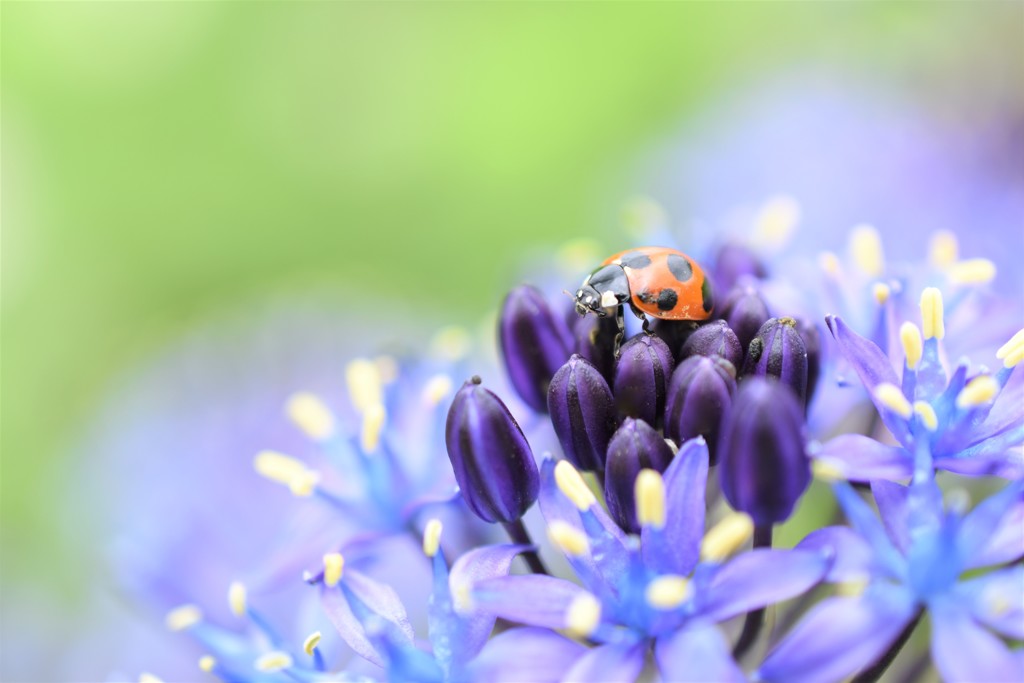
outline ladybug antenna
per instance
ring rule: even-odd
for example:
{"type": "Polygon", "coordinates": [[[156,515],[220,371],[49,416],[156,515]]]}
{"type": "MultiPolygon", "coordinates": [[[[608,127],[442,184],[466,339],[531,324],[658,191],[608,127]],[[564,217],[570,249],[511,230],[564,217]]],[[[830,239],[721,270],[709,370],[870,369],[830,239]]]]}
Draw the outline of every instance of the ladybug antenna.
{"type": "Polygon", "coordinates": [[[563,289],[562,292],[564,294],[571,297],[571,298],[575,298],[575,295],[571,292],[567,290],[563,289]]]}

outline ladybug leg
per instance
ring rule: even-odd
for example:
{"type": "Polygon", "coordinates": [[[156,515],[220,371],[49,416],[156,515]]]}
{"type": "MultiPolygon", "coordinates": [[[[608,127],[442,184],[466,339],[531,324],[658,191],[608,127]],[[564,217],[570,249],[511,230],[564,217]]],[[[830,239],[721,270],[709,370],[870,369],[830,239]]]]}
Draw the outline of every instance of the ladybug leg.
{"type": "Polygon", "coordinates": [[[635,306],[631,304],[630,306],[633,313],[641,320],[642,324],[642,331],[649,335],[654,333],[649,329],[649,319],[640,309],[635,306]]]}
{"type": "Polygon", "coordinates": [[[623,306],[621,305],[616,308],[615,318],[617,326],[617,332],[614,343],[614,357],[617,361],[620,356],[621,346],[625,336],[625,327],[623,306]]]}

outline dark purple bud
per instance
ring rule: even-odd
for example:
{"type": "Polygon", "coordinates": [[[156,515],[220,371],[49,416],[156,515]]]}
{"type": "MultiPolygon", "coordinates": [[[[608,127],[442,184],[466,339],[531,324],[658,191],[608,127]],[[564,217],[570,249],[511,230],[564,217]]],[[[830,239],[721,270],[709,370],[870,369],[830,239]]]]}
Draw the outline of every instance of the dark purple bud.
{"type": "Polygon", "coordinates": [[[608,448],[605,477],[605,494],[609,512],[624,530],[635,533],[640,531],[636,516],[635,493],[634,488],[636,477],[642,469],[653,469],[663,474],[674,457],[673,450],[654,428],[642,420],[626,419],[613,436],[608,448]]]}
{"type": "Polygon", "coordinates": [[[720,357],[693,356],[687,359],[674,370],[668,391],[664,428],[665,436],[680,445],[685,441],[699,435],[704,436],[709,448],[712,464],[716,462],[718,436],[722,417],[730,405],[736,389],[735,368],[730,362],[720,357]]]}
{"type": "Polygon", "coordinates": [[[806,403],[809,406],[815,390],[820,373],[821,363],[821,335],[817,327],[804,319],[798,319],[796,324],[797,330],[803,340],[807,354],[807,380],[806,403]]]}
{"type": "Polygon", "coordinates": [[[792,318],[771,318],[762,326],[757,335],[750,343],[741,374],[744,378],[750,376],[768,376],[779,380],[793,389],[802,410],[806,405],[808,361],[808,355],[803,339],[797,329],[797,322],[792,318]]]}
{"type": "Polygon", "coordinates": [[[761,326],[770,318],[767,304],[755,288],[747,286],[743,286],[732,289],[722,308],[720,318],[726,322],[736,335],[745,354],[751,341],[756,335],[761,326]]]}
{"type": "Polygon", "coordinates": [[[473,377],[456,393],[448,414],[446,426],[446,442],[449,457],[463,497],[472,511],[487,522],[511,522],[520,518],[537,499],[539,490],[538,470],[530,447],[521,429],[503,402],[494,394],[481,386],[479,377],[473,377]]]}
{"type": "Polygon", "coordinates": [[[655,319],[650,329],[656,336],[664,341],[672,353],[674,360],[679,361],[682,357],[681,353],[683,345],[694,332],[699,328],[699,324],[693,321],[683,321],[659,319],[655,319]]]}
{"type": "Polygon", "coordinates": [[[611,382],[614,376],[615,358],[615,339],[618,332],[618,327],[614,317],[610,316],[602,317],[595,315],[588,315],[581,317],[574,310],[573,333],[576,353],[591,363],[607,381],[611,382]]]}
{"type": "Polygon", "coordinates": [[[734,509],[749,514],[758,528],[784,521],[789,517],[797,501],[809,484],[811,476],[810,461],[806,453],[803,432],[803,414],[795,395],[789,387],[779,382],[759,377],[751,377],[740,384],[731,407],[726,413],[720,433],[718,468],[723,494],[734,509]]]}
{"type": "Polygon", "coordinates": [[[674,367],[674,359],[666,344],[654,335],[639,334],[622,346],[620,356],[616,366],[613,388],[616,403],[620,416],[641,419],[659,428],[663,417],[668,382],[674,367]]]}
{"type": "Polygon", "coordinates": [[[716,320],[702,326],[689,337],[682,349],[682,358],[684,359],[694,356],[720,357],[728,361],[736,368],[742,367],[744,351],[737,336],[724,320],[716,320]]]}
{"type": "Polygon", "coordinates": [[[570,354],[570,335],[564,320],[551,309],[543,295],[537,288],[527,285],[521,285],[510,292],[504,301],[499,322],[499,339],[503,358],[513,387],[526,404],[538,412],[546,412],[548,387],[554,374],[566,361],[570,354]]]}
{"type": "Polygon", "coordinates": [[[609,441],[617,426],[617,416],[613,397],[606,381],[593,365],[575,353],[566,365],[556,372],[550,386],[548,397],[548,407],[554,429],[567,459],[578,469],[603,471],[609,441]]]}
{"type": "Polygon", "coordinates": [[[762,279],[766,277],[767,272],[763,264],[753,251],[747,247],[736,243],[727,243],[718,250],[713,271],[715,283],[720,291],[729,291],[744,278],[751,277],[762,279]]]}

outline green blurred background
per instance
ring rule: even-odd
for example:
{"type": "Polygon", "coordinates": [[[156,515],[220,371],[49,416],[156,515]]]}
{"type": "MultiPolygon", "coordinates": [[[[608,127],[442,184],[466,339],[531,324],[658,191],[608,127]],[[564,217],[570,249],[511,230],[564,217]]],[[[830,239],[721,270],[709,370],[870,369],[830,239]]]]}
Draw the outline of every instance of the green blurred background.
{"type": "Polygon", "coordinates": [[[998,47],[986,38],[994,26],[1022,20],[1020,4],[938,3],[485,3],[5,3],[2,18],[2,336],[2,546],[5,581],[26,576],[75,592],[61,539],[75,532],[61,526],[52,483],[66,472],[61,455],[117,373],[153,353],[196,322],[269,294],[323,287],[387,310],[394,297],[422,303],[437,323],[473,321],[495,303],[527,249],[614,229],[620,201],[638,189],[630,183],[644,152],[708,103],[793,65],[827,65],[867,79],[901,79],[908,85],[998,47]]]}

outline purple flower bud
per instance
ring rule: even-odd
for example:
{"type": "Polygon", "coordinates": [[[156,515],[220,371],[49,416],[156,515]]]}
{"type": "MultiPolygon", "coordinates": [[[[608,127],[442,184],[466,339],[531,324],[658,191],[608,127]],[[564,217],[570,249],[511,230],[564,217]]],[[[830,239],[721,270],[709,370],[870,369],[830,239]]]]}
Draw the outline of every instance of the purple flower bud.
{"type": "Polygon", "coordinates": [[[639,334],[622,346],[620,356],[616,366],[613,387],[616,404],[621,417],[632,417],[643,420],[656,427],[660,427],[663,416],[668,383],[674,366],[674,360],[666,344],[653,335],[639,334]]]}
{"type": "Polygon", "coordinates": [[[719,441],[719,473],[723,494],[734,509],[750,514],[756,526],[765,526],[783,521],[789,517],[797,501],[811,481],[810,462],[805,449],[802,411],[792,390],[780,382],[753,376],[742,382],[723,421],[719,441]]]}
{"type": "Polygon", "coordinates": [[[796,321],[791,317],[769,319],[760,329],[757,335],[750,343],[741,375],[745,377],[758,375],[776,378],[793,389],[802,411],[806,405],[808,360],[808,355],[803,339],[797,330],[796,321]]]}
{"type": "Polygon", "coordinates": [[[723,415],[730,405],[736,389],[735,368],[730,362],[720,357],[693,356],[684,361],[674,372],[669,386],[665,418],[665,435],[680,445],[689,439],[702,434],[707,442],[713,465],[717,454],[717,445],[720,426],[723,415]]]}
{"type": "Polygon", "coordinates": [[[713,271],[715,283],[720,291],[729,291],[745,277],[766,278],[767,272],[763,264],[753,251],[746,246],[735,243],[726,243],[717,252],[713,271]]]}
{"type": "Polygon", "coordinates": [[[684,321],[661,319],[655,319],[650,329],[656,336],[664,341],[672,353],[674,360],[679,361],[682,357],[682,347],[689,337],[699,329],[699,324],[693,321],[684,321]]]}
{"type": "Polygon", "coordinates": [[[446,442],[449,457],[463,497],[473,512],[487,522],[511,522],[520,518],[539,496],[539,474],[531,449],[519,426],[503,402],[494,394],[481,386],[479,377],[473,377],[456,393],[448,414],[446,426],[446,442]]]}
{"type": "Polygon", "coordinates": [[[745,353],[750,342],[756,335],[761,326],[770,317],[767,304],[755,288],[747,286],[741,286],[733,289],[727,298],[719,316],[726,322],[736,335],[745,353]]]}
{"type": "Polygon", "coordinates": [[[821,365],[821,336],[817,326],[803,319],[797,319],[797,330],[803,340],[807,354],[807,381],[806,404],[810,405],[819,377],[821,365]]]}
{"type": "Polygon", "coordinates": [[[548,407],[554,429],[567,459],[580,470],[603,470],[609,441],[616,428],[617,420],[613,396],[605,380],[593,365],[575,353],[555,375],[551,383],[548,396],[548,407]]]}
{"type": "Polygon", "coordinates": [[[618,327],[614,317],[610,316],[602,317],[594,315],[588,315],[581,317],[573,310],[574,319],[572,328],[575,345],[574,351],[592,364],[609,383],[614,378],[615,357],[615,339],[618,332],[618,327]]]}
{"type": "Polygon", "coordinates": [[[654,469],[661,473],[665,471],[674,456],[672,449],[655,429],[642,420],[626,419],[613,436],[608,447],[605,478],[605,494],[609,512],[624,530],[636,533],[640,530],[636,518],[634,484],[637,476],[642,469],[654,469]]]}
{"type": "Polygon", "coordinates": [[[546,411],[548,386],[554,374],[566,361],[570,354],[570,334],[564,320],[552,310],[539,290],[529,285],[522,285],[510,291],[503,304],[499,325],[499,339],[504,360],[513,387],[523,400],[537,412],[546,411]]]}
{"type": "Polygon", "coordinates": [[[738,338],[725,321],[717,320],[702,326],[689,337],[682,349],[682,358],[684,359],[694,356],[720,357],[728,361],[736,368],[741,367],[744,354],[744,350],[740,343],[738,338]]]}

